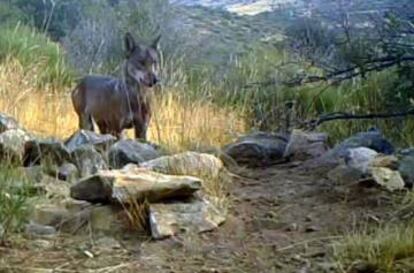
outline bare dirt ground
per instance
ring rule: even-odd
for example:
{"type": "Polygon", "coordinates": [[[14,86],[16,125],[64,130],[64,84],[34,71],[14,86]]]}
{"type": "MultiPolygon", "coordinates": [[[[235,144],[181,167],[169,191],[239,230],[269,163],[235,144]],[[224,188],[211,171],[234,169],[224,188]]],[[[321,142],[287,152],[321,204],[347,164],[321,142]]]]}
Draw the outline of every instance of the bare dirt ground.
{"type": "Polygon", "coordinates": [[[120,272],[190,272],[219,272],[265,272],[310,273],[339,272],[335,268],[334,247],[343,235],[368,225],[375,225],[383,221],[387,221],[394,215],[396,204],[394,198],[378,189],[355,186],[336,185],[320,176],[302,172],[291,165],[281,165],[265,169],[243,170],[236,171],[241,178],[236,179],[231,188],[232,205],[227,222],[216,231],[199,235],[188,234],[162,241],[152,241],[127,235],[116,241],[107,238],[99,239],[95,236],[82,237],[76,236],[59,236],[58,238],[29,240],[18,236],[9,245],[0,248],[0,272],[95,272],[99,273],[120,272]]]}

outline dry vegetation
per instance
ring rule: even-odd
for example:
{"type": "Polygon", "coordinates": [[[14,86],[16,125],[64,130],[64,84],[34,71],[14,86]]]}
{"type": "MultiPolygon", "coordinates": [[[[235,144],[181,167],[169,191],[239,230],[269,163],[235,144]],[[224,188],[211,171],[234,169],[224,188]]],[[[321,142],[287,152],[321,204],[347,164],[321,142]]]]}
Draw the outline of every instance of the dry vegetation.
{"type": "MultiPolygon", "coordinates": [[[[181,98],[175,90],[163,90],[161,95],[159,92],[154,101],[154,114],[149,133],[150,140],[160,144],[171,151],[180,151],[202,147],[221,146],[230,141],[234,137],[246,130],[246,126],[240,113],[233,112],[224,108],[220,108],[208,102],[189,101],[181,98]]],[[[9,59],[0,65],[0,110],[14,117],[30,131],[41,136],[52,136],[60,138],[66,138],[76,131],[78,126],[77,117],[73,109],[70,97],[70,87],[60,87],[61,91],[53,86],[37,87],[35,78],[42,66],[33,65],[30,69],[25,68],[15,59],[9,59]]],[[[132,130],[128,132],[129,137],[133,137],[132,130]]]]}

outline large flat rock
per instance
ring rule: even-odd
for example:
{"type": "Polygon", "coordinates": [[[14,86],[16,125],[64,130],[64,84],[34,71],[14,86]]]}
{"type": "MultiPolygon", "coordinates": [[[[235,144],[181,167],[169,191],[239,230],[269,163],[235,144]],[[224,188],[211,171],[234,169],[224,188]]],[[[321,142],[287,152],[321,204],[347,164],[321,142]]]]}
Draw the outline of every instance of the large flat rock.
{"type": "Polygon", "coordinates": [[[120,170],[104,171],[100,171],[96,174],[92,175],[81,180],[71,188],[71,197],[79,200],[83,200],[91,202],[107,202],[114,201],[122,203],[129,203],[133,200],[138,201],[146,200],[152,202],[174,198],[181,198],[190,196],[201,188],[202,182],[199,178],[188,176],[180,176],[166,175],[143,169],[137,169],[132,173],[120,170]]]}

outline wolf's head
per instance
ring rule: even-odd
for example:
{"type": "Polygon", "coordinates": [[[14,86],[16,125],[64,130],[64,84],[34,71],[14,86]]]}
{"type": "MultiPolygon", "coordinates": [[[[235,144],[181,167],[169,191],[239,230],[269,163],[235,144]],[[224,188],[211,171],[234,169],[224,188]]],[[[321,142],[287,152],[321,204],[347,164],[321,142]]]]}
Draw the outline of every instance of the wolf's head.
{"type": "Polygon", "coordinates": [[[133,37],[130,33],[126,33],[125,38],[126,62],[126,73],[140,84],[147,87],[152,87],[158,83],[159,83],[158,73],[159,57],[158,47],[160,38],[160,36],[157,37],[150,46],[146,46],[136,43],[133,37]]]}

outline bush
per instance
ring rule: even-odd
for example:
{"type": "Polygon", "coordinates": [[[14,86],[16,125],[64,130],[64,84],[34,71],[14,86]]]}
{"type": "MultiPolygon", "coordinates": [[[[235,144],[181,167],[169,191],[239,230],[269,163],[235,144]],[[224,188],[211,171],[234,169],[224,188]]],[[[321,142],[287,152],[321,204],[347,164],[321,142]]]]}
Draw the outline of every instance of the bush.
{"type": "Polygon", "coordinates": [[[15,28],[7,27],[0,28],[0,62],[4,61],[8,58],[13,58],[18,60],[28,73],[33,73],[33,80],[40,86],[48,85],[61,86],[65,86],[71,83],[73,74],[66,64],[64,54],[59,45],[53,42],[43,34],[24,26],[17,25],[15,28]]]}

